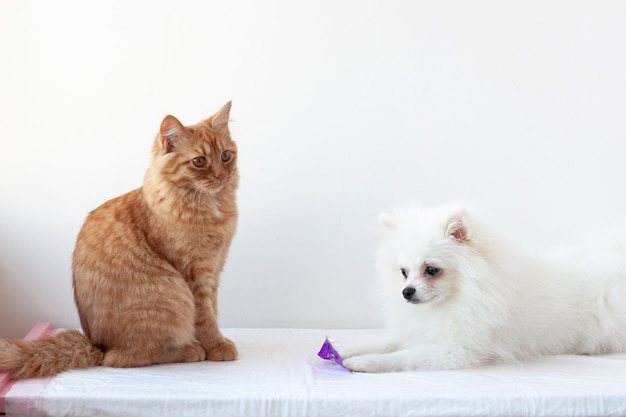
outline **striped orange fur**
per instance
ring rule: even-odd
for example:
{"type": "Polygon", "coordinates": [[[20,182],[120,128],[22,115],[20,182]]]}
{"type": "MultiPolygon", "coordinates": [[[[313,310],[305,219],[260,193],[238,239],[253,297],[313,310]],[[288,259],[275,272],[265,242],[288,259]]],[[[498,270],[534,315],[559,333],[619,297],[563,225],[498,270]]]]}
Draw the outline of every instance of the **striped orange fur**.
{"type": "Polygon", "coordinates": [[[200,361],[206,359],[219,361],[236,359],[238,353],[234,343],[221,335],[217,320],[217,294],[219,281],[237,225],[236,189],[238,185],[237,146],[231,138],[228,126],[230,102],[210,118],[192,126],[184,126],[173,116],[165,117],[153,144],[152,161],[145,175],[142,187],[106,202],[89,214],[78,236],[72,262],[74,294],[84,335],[76,331],[68,331],[41,341],[0,340],[0,371],[9,371],[12,377],[31,377],[52,375],[68,369],[101,365],[116,367],[135,367],[159,363],[200,361]]]}

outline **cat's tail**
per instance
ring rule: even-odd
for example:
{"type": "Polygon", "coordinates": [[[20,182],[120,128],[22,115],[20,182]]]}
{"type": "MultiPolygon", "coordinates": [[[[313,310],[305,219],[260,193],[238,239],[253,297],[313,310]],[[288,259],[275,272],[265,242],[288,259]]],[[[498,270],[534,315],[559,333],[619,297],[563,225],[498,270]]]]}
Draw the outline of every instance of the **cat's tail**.
{"type": "Polygon", "coordinates": [[[68,330],[48,338],[32,341],[27,341],[16,339],[0,339],[0,372],[8,372],[11,378],[27,378],[52,376],[63,371],[71,369],[92,367],[100,365],[103,361],[104,353],[94,346],[88,338],[78,330],[68,330]]]}

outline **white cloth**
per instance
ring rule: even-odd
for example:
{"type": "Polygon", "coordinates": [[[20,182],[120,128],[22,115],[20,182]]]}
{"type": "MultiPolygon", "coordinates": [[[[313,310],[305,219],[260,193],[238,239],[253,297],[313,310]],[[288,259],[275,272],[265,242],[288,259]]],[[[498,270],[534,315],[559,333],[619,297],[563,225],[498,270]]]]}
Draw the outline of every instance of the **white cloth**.
{"type": "Polygon", "coordinates": [[[557,356],[542,358],[527,363],[502,365],[455,371],[422,371],[380,374],[351,373],[332,362],[319,359],[317,355],[326,335],[345,342],[379,337],[381,330],[230,329],[225,329],[224,334],[236,342],[241,356],[237,361],[221,363],[211,362],[162,365],[131,369],[96,368],[65,372],[44,383],[38,380],[19,381],[7,395],[7,416],[99,416],[252,416],[265,417],[288,416],[500,416],[626,416],[626,354],[599,356],[557,356]]]}

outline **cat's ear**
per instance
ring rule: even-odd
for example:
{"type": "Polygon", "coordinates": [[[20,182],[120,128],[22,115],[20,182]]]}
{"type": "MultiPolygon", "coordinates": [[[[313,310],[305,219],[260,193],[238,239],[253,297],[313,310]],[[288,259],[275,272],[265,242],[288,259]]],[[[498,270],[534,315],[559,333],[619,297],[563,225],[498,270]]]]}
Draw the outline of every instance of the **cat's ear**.
{"type": "Polygon", "coordinates": [[[163,120],[160,127],[160,134],[162,142],[162,146],[166,153],[172,152],[175,148],[177,143],[183,136],[186,129],[178,119],[174,116],[168,115],[163,120]]]}
{"type": "Polygon", "coordinates": [[[232,101],[229,101],[217,112],[212,116],[209,119],[210,126],[216,129],[222,129],[227,127],[229,121],[230,115],[229,117],[231,106],[232,101]]]}
{"type": "Polygon", "coordinates": [[[386,231],[391,231],[396,229],[397,227],[397,223],[396,219],[394,215],[390,213],[380,213],[378,216],[378,220],[381,225],[383,226],[386,231]]]}
{"type": "Polygon", "coordinates": [[[468,222],[466,216],[464,212],[460,212],[451,216],[448,220],[446,226],[446,235],[451,238],[458,242],[467,244],[471,243],[470,231],[468,227],[468,222]]]}

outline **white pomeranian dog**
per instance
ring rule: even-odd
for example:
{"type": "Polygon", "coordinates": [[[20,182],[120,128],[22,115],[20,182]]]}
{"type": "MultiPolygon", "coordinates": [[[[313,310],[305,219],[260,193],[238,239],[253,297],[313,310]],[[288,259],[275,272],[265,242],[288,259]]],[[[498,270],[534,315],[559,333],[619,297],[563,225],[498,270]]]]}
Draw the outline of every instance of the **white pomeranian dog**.
{"type": "Polygon", "coordinates": [[[408,370],[436,370],[465,368],[494,363],[521,361],[537,356],[556,354],[601,354],[626,351],[626,240],[608,239],[559,258],[530,256],[514,248],[507,240],[492,232],[484,223],[460,204],[430,208],[405,207],[380,215],[385,235],[379,255],[378,263],[388,324],[388,338],[362,346],[336,346],[346,368],[362,372],[384,372],[408,370]]]}

